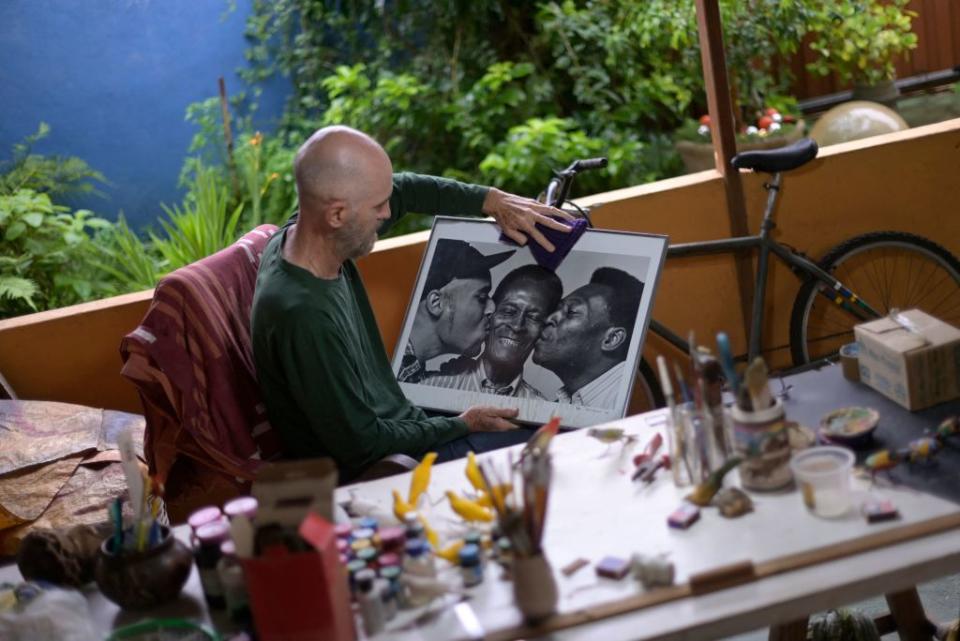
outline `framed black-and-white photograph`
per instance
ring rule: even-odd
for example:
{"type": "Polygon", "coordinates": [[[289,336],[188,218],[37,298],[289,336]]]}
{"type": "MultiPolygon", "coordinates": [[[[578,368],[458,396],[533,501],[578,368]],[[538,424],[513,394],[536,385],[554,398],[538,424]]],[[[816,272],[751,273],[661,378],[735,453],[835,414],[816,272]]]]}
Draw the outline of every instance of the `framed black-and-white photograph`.
{"type": "Polygon", "coordinates": [[[529,248],[501,241],[499,226],[488,220],[436,217],[393,359],[393,369],[408,399],[426,409],[458,413],[475,404],[519,408],[519,422],[541,424],[558,415],[563,427],[583,427],[624,417],[632,387],[668,242],[667,236],[588,229],[554,272],[538,265],[529,248]]]}

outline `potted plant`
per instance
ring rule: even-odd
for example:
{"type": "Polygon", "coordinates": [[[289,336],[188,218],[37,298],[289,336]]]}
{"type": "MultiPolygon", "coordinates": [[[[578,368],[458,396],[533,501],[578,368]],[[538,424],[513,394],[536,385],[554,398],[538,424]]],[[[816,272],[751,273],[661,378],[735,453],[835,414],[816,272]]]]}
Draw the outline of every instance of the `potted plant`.
{"type": "MultiPolygon", "coordinates": [[[[797,141],[805,134],[805,123],[797,114],[798,110],[794,99],[778,99],[773,97],[768,104],[778,106],[767,106],[757,110],[741,122],[736,137],[738,151],[770,149],[787,145],[797,141]]],[[[701,171],[714,168],[715,164],[711,135],[709,115],[704,115],[698,120],[689,119],[674,133],[675,146],[684,163],[687,172],[701,171]]]]}
{"type": "Polygon", "coordinates": [[[854,98],[889,103],[895,101],[898,94],[895,83],[895,59],[917,47],[917,36],[911,30],[912,20],[918,14],[905,8],[910,0],[834,0],[819,4],[811,14],[810,29],[812,36],[809,47],[819,55],[818,59],[807,64],[808,71],[824,76],[835,73],[841,82],[854,84],[854,98]]]}
{"type": "MultiPolygon", "coordinates": [[[[806,32],[809,16],[813,13],[811,0],[796,0],[789,2],[744,2],[740,0],[721,0],[720,6],[724,29],[724,43],[736,124],[738,150],[763,149],[786,145],[802,137],[805,127],[803,121],[796,117],[798,110],[794,99],[785,94],[793,80],[785,65],[775,65],[777,60],[795,54],[806,32]]],[[[675,145],[689,173],[715,167],[708,119],[702,116],[698,120],[687,119],[674,134],[675,145]]]]}

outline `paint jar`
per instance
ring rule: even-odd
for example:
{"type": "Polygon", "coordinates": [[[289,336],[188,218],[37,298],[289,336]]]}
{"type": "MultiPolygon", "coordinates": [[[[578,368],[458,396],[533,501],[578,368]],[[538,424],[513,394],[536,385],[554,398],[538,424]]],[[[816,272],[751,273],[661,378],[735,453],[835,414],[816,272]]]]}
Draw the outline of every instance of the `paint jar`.
{"type": "MultiPolygon", "coordinates": [[[[408,541],[406,547],[406,553],[403,563],[403,573],[413,576],[434,579],[437,575],[434,559],[425,540],[417,538],[408,541]]],[[[432,594],[411,584],[408,589],[406,601],[409,606],[414,607],[424,605],[431,600],[432,594]]]]}
{"type": "Polygon", "coordinates": [[[382,598],[377,588],[375,573],[371,570],[366,569],[357,573],[356,577],[357,599],[365,632],[368,637],[375,635],[383,629],[386,619],[386,614],[382,598]]]}
{"type": "Polygon", "coordinates": [[[856,382],[860,382],[859,364],[858,360],[859,354],[859,344],[855,342],[843,345],[839,351],[842,372],[843,376],[848,380],[856,382]]]}
{"type": "Polygon", "coordinates": [[[209,608],[221,610],[226,607],[223,587],[216,567],[222,556],[221,544],[228,540],[230,531],[228,526],[222,519],[200,526],[195,533],[198,543],[195,553],[195,559],[205,599],[209,608]]]}
{"type": "Polygon", "coordinates": [[[247,627],[252,621],[247,590],[242,567],[236,555],[235,545],[232,541],[228,540],[221,543],[221,557],[217,565],[217,571],[223,591],[228,615],[232,622],[242,627],[247,627]]]}
{"type": "Polygon", "coordinates": [[[833,446],[823,446],[808,449],[797,454],[791,461],[790,466],[799,485],[804,503],[808,509],[818,516],[828,518],[840,517],[846,514],[851,507],[850,478],[855,458],[853,453],[845,448],[833,446]]]}
{"type": "Polygon", "coordinates": [[[258,507],[258,503],[257,499],[251,496],[241,496],[229,501],[224,505],[223,512],[231,521],[236,516],[241,515],[253,521],[255,519],[258,507]]]}
{"type": "Polygon", "coordinates": [[[479,546],[475,544],[466,544],[460,550],[458,556],[462,579],[464,587],[472,587],[480,584],[483,580],[483,568],[481,562],[481,556],[479,546]]]}
{"type": "Polygon", "coordinates": [[[191,547],[195,549],[198,543],[196,536],[196,531],[202,526],[212,522],[222,520],[223,516],[219,507],[215,506],[205,506],[194,511],[189,515],[187,521],[191,531],[190,539],[191,547]]]}
{"type": "Polygon", "coordinates": [[[773,405],[765,409],[754,411],[745,411],[734,405],[730,410],[736,454],[744,460],[739,466],[740,481],[743,487],[750,490],[767,491],[780,489],[790,484],[792,480],[790,465],[791,452],[788,427],[783,407],[779,399],[774,399],[773,405]]]}
{"type": "Polygon", "coordinates": [[[379,530],[380,548],[385,553],[390,553],[400,555],[403,553],[406,542],[406,533],[403,527],[387,527],[379,530]]]}

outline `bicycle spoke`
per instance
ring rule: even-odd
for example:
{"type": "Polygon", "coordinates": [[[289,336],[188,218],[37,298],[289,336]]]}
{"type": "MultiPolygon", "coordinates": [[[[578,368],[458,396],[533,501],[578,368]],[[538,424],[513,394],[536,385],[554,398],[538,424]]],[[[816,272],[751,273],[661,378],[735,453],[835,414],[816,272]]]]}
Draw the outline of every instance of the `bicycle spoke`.
{"type": "MultiPolygon", "coordinates": [[[[902,232],[878,232],[855,239],[832,251],[828,270],[859,299],[882,315],[894,308],[903,309],[918,308],[955,325],[960,324],[960,263],[947,252],[928,240],[902,232]]],[[[853,328],[859,321],[856,316],[836,302],[837,292],[830,289],[823,289],[823,296],[818,293],[820,286],[810,283],[802,288],[795,306],[791,330],[792,351],[797,364],[835,353],[839,346],[853,339],[853,328]],[[797,335],[798,327],[802,327],[802,342],[797,335]]]]}

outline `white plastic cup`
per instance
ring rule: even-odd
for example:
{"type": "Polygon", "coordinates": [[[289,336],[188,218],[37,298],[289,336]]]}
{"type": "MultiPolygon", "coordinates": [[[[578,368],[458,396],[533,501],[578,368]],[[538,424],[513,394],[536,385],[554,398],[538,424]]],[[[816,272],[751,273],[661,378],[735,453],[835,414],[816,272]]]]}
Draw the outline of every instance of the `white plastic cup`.
{"type": "Polygon", "coordinates": [[[820,517],[833,518],[845,515],[851,507],[850,484],[851,471],[855,460],[854,454],[849,449],[833,446],[822,446],[812,448],[799,452],[791,459],[790,467],[800,489],[804,503],[813,513],[820,517]]]}

